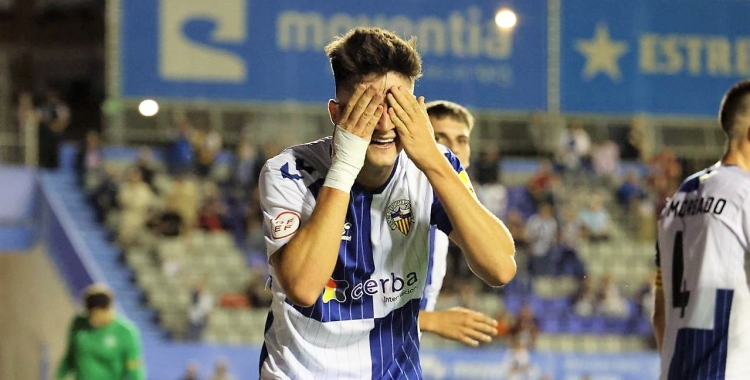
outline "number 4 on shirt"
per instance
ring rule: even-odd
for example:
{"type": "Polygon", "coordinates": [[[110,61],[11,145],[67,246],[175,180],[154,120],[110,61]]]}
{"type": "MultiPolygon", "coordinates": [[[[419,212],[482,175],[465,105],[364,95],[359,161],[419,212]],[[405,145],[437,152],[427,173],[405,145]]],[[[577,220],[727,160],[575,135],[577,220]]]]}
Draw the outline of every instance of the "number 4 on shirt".
{"type": "Polygon", "coordinates": [[[678,231],[675,236],[673,252],[672,275],[672,307],[681,309],[680,317],[684,319],[685,313],[685,309],[688,305],[690,293],[687,289],[682,290],[683,286],[686,288],[687,281],[684,277],[683,231],[678,231]]]}

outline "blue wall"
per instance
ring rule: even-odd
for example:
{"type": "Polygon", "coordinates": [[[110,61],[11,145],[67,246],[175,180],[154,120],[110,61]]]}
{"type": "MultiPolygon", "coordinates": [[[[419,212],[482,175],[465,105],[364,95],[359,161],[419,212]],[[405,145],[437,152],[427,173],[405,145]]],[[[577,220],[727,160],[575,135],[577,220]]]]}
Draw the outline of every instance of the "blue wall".
{"type": "Polygon", "coordinates": [[[28,168],[4,166],[0,165],[0,253],[12,251],[14,252],[25,251],[31,248],[35,240],[35,234],[34,221],[37,216],[39,202],[38,197],[38,188],[35,171],[28,168]]]}

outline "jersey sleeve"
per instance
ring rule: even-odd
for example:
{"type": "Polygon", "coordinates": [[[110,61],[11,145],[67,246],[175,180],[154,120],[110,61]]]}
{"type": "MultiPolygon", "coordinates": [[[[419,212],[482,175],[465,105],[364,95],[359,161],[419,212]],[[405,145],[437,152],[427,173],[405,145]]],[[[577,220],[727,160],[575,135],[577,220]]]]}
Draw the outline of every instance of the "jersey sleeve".
{"type": "MultiPolygon", "coordinates": [[[[438,229],[448,235],[452,232],[453,227],[443,206],[442,203],[435,193],[433,191],[433,201],[431,211],[430,223],[437,226],[438,229]]],[[[461,181],[474,196],[476,195],[468,175],[455,155],[446,148],[442,148],[444,155],[458,175],[461,181]]]]}
{"type": "Polygon", "coordinates": [[[261,171],[259,181],[260,203],[263,214],[264,232],[268,258],[286,244],[294,235],[303,223],[307,221],[313,209],[305,198],[307,190],[300,176],[289,173],[289,163],[275,159],[266,163],[261,171]]]}
{"type": "Polygon", "coordinates": [[[75,359],[75,335],[78,329],[80,317],[75,317],[71,323],[68,330],[68,341],[66,351],[59,364],[56,374],[56,379],[63,379],[70,373],[76,371],[74,357],[75,359]]]}
{"type": "MultiPolygon", "coordinates": [[[[742,216],[742,226],[746,239],[750,240],[750,195],[747,195],[743,201],[742,206],[742,210],[740,211],[742,216]]],[[[745,248],[750,250],[750,247],[745,248]]],[[[750,246],[750,241],[748,243],[750,246]]]]}
{"type": "Polygon", "coordinates": [[[441,291],[443,283],[447,270],[447,261],[449,242],[447,235],[439,232],[433,227],[430,231],[430,259],[428,263],[428,280],[426,285],[423,298],[420,304],[420,310],[430,311],[434,311],[436,306],[438,297],[441,291]]]}
{"type": "Polygon", "coordinates": [[[125,332],[128,342],[125,355],[125,362],[127,377],[128,380],[146,380],[145,370],[142,358],[141,340],[139,332],[135,326],[129,325],[125,332]]]}

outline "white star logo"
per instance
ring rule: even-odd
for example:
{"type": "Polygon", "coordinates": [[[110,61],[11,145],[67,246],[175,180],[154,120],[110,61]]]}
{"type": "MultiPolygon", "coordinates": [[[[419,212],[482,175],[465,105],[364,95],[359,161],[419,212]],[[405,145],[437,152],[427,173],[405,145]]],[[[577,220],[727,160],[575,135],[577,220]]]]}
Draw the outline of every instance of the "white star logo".
{"type": "Polygon", "coordinates": [[[624,42],[611,40],[607,25],[603,23],[598,23],[593,38],[589,40],[580,39],[576,41],[575,47],[578,52],[585,56],[586,64],[583,73],[583,77],[588,81],[592,80],[599,72],[604,73],[610,77],[613,81],[620,81],[622,77],[619,67],[618,62],[622,55],[628,51],[628,45],[624,42]]]}

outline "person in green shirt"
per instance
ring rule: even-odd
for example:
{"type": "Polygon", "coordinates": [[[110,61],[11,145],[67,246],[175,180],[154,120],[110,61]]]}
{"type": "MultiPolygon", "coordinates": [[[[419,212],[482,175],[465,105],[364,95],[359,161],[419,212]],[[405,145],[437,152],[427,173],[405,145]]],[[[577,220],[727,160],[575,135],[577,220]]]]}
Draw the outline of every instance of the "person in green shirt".
{"type": "Polygon", "coordinates": [[[56,379],[64,379],[69,375],[74,375],[76,380],[145,380],[145,374],[141,358],[141,343],[139,333],[135,325],[124,317],[116,314],[113,306],[114,296],[109,288],[100,284],[93,284],[85,291],[83,299],[85,312],[74,318],[69,330],[69,339],[67,351],[60,364],[56,375],[56,379]]]}

